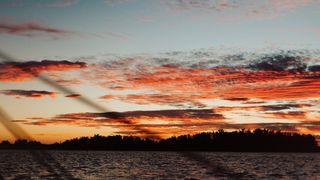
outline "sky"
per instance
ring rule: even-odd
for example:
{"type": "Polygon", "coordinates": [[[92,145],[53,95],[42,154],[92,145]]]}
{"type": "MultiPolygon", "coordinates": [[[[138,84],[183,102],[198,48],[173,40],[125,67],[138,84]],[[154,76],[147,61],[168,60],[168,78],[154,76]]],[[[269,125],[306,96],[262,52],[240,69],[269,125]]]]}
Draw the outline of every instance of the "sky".
{"type": "MultiPolygon", "coordinates": [[[[18,124],[37,140],[46,143],[57,142],[80,136],[91,136],[95,134],[110,135],[114,134],[148,136],[139,126],[162,137],[222,129],[230,130],[262,128],[320,135],[320,23],[320,0],[261,0],[257,1],[221,0],[97,0],[90,1],[82,0],[2,0],[0,4],[0,50],[17,59],[16,63],[0,62],[0,106],[10,115],[14,122],[18,124]],[[66,93],[38,80],[39,76],[48,77],[60,85],[72,89],[73,93],[66,93]],[[86,98],[102,107],[103,111],[81,102],[86,98]],[[118,112],[119,117],[115,118],[112,112],[118,112]]],[[[0,140],[15,140],[4,127],[0,125],[0,140]]]]}

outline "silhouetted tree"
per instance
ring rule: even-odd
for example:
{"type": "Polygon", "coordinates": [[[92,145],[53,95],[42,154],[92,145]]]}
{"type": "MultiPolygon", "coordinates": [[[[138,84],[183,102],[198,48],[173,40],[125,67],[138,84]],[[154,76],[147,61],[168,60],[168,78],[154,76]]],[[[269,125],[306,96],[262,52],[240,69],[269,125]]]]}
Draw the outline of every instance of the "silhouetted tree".
{"type": "Polygon", "coordinates": [[[165,139],[157,141],[151,139],[132,136],[122,136],[118,135],[112,136],[106,136],[95,135],[92,137],[83,137],[67,140],[61,143],[56,143],[49,145],[44,145],[36,141],[18,140],[11,144],[7,141],[3,141],[0,145],[0,149],[48,149],[81,150],[147,150],[180,151],[245,151],[270,152],[274,151],[289,152],[314,152],[320,150],[317,144],[316,138],[314,136],[295,133],[291,133],[264,129],[257,129],[253,131],[242,129],[238,131],[228,132],[221,130],[210,132],[204,132],[193,135],[187,135],[175,136],[165,139]]]}

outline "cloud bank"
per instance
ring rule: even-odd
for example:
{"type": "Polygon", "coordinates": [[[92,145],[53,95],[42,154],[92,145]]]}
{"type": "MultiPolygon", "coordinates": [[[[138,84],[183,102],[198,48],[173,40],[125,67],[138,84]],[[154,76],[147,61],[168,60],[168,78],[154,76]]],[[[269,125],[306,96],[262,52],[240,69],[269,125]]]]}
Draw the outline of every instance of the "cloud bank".
{"type": "Polygon", "coordinates": [[[100,99],[113,99],[142,105],[151,104],[168,105],[187,108],[206,107],[205,101],[219,99],[232,100],[230,101],[240,100],[248,102],[258,99],[261,101],[268,101],[272,100],[283,101],[307,100],[320,97],[318,92],[320,87],[319,80],[320,76],[319,65],[319,52],[297,51],[282,51],[267,53],[243,53],[231,54],[229,53],[221,55],[208,51],[195,51],[190,53],[176,52],[166,53],[161,56],[148,56],[126,57],[108,60],[104,60],[92,66],[83,72],[83,76],[89,81],[94,82],[98,85],[104,88],[115,91],[139,91],[142,93],[136,93],[108,94],[100,99]]]}
{"type": "MultiPolygon", "coordinates": [[[[63,125],[87,127],[113,127],[116,133],[135,135],[146,135],[139,131],[141,127],[146,128],[151,132],[159,133],[160,136],[165,137],[176,135],[189,133],[191,134],[199,132],[216,130],[221,129],[232,130],[246,128],[244,129],[266,128],[275,130],[279,130],[291,132],[299,132],[300,130],[311,131],[314,133],[319,133],[319,129],[316,128],[319,126],[319,121],[286,122],[268,122],[260,123],[256,122],[250,123],[234,123],[229,121],[221,114],[225,111],[230,111],[231,109],[227,107],[222,107],[215,109],[191,109],[169,110],[145,111],[112,112],[98,113],[80,113],[62,114],[49,119],[43,118],[32,118],[19,121],[19,123],[36,126],[50,126],[63,125]]],[[[291,118],[288,116],[304,116],[301,112],[292,113],[277,114],[285,118],[291,118]]],[[[264,108],[258,106],[254,108],[264,108]]]]}
{"type": "MultiPolygon", "coordinates": [[[[111,100],[123,102],[133,105],[147,105],[153,108],[160,108],[156,111],[138,111],[95,113],[81,113],[63,114],[50,118],[30,119],[22,122],[29,125],[49,126],[58,125],[66,125],[90,127],[97,128],[107,126],[115,129],[115,133],[143,134],[137,127],[142,126],[153,132],[159,132],[164,136],[214,130],[222,128],[232,129],[243,128],[264,128],[279,129],[290,131],[320,134],[316,127],[319,125],[320,80],[320,55],[319,51],[301,50],[280,50],[264,52],[227,52],[211,50],[197,50],[189,52],[169,52],[152,55],[148,54],[127,56],[106,56],[90,58],[78,58],[79,62],[61,61],[44,61],[38,62],[32,61],[18,64],[21,68],[33,72],[26,77],[16,69],[12,69],[11,64],[3,64],[0,73],[3,82],[22,81],[29,80],[44,72],[57,72],[56,76],[60,78],[65,71],[76,70],[78,74],[73,79],[80,80],[78,85],[92,86],[106,91],[104,95],[99,95],[96,100],[107,102],[111,100]]],[[[76,93],[65,97],[74,98],[79,97],[76,93]]]]}

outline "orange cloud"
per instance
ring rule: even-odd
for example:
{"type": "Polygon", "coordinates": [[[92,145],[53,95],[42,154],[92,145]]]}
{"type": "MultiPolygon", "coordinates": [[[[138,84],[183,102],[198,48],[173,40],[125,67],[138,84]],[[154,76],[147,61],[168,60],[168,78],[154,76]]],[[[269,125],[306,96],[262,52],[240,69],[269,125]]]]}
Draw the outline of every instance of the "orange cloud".
{"type": "MultiPolygon", "coordinates": [[[[159,132],[164,135],[192,133],[223,128],[230,129],[247,128],[251,129],[260,128],[282,129],[289,131],[300,131],[296,128],[310,129],[316,125],[316,116],[312,109],[316,108],[316,102],[320,97],[319,91],[320,87],[319,79],[320,73],[318,65],[309,59],[302,57],[279,55],[266,55],[260,58],[240,63],[236,65],[223,64],[218,66],[213,61],[183,61],[168,59],[154,58],[149,61],[137,58],[127,58],[114,61],[107,61],[102,64],[92,65],[80,72],[81,82],[100,86],[109,90],[107,95],[100,97],[100,99],[114,99],[126,102],[142,105],[154,104],[179,107],[184,109],[180,110],[138,111],[115,113],[82,113],[59,115],[50,119],[28,120],[24,124],[35,125],[67,125],[97,127],[108,126],[116,128],[116,132],[123,133],[137,133],[142,135],[141,126],[151,131],[159,132]],[[232,104],[210,105],[209,101],[215,103],[220,101],[232,104]],[[271,123],[260,123],[265,121],[270,122],[282,122],[281,124],[271,123]],[[251,123],[245,124],[247,116],[251,123]],[[237,115],[241,120],[236,121],[237,115]]],[[[71,63],[71,69],[83,68],[85,65],[71,63]]],[[[209,57],[204,53],[196,53],[192,58],[209,57]]],[[[226,60],[231,58],[242,58],[242,56],[227,56],[226,60]]],[[[39,74],[42,70],[34,70],[28,66],[24,66],[39,74]]],[[[57,69],[52,67],[47,70],[57,69]]]]}
{"type": "Polygon", "coordinates": [[[44,72],[65,71],[74,70],[84,68],[86,67],[86,63],[80,62],[58,61],[46,60],[42,60],[44,61],[34,61],[22,62],[8,63],[4,63],[0,64],[0,82],[13,82],[26,81],[32,79],[40,74],[44,72]]]}
{"type": "Polygon", "coordinates": [[[112,95],[103,95],[105,96],[101,96],[100,99],[104,99],[107,100],[112,99],[116,96],[112,95]]]}
{"type": "MultiPolygon", "coordinates": [[[[254,71],[243,69],[220,68],[204,69],[197,69],[178,67],[170,67],[163,66],[159,67],[142,67],[144,73],[135,74],[131,72],[122,72],[127,76],[119,75],[111,80],[104,81],[104,77],[100,77],[101,85],[105,87],[121,87],[121,90],[141,90],[150,91],[150,93],[122,95],[113,96],[114,98],[133,103],[140,104],[147,104],[151,103],[158,104],[173,104],[178,105],[187,104],[197,106],[203,106],[201,101],[204,100],[221,98],[226,99],[235,100],[240,98],[244,101],[254,98],[264,100],[292,100],[314,98],[319,98],[320,82],[319,80],[320,76],[320,71],[292,71],[288,70],[278,71],[265,71],[267,70],[254,71]]],[[[107,75],[116,73],[109,69],[107,75]]]]}

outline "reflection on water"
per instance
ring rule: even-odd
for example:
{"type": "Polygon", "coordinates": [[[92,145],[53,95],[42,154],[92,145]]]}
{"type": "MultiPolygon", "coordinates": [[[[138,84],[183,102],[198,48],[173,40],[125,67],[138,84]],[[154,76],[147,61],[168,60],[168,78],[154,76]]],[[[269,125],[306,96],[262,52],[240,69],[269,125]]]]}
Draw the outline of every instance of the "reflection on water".
{"type": "MultiPolygon", "coordinates": [[[[30,152],[26,151],[8,151],[0,150],[0,174],[6,179],[18,179],[29,178],[40,179],[53,178],[63,175],[55,163],[58,162],[73,176],[80,179],[107,179],[122,178],[126,179],[157,178],[173,179],[188,178],[205,179],[213,177],[217,177],[222,178],[228,176],[217,172],[207,173],[205,168],[198,165],[197,162],[191,161],[177,152],[135,152],[129,151],[125,152],[109,151],[48,151],[57,162],[53,162],[47,159],[46,164],[55,168],[56,174],[52,173],[52,168],[51,170],[36,162],[30,152]]],[[[211,161],[237,173],[243,175],[240,177],[249,178],[287,178],[316,179],[320,178],[320,153],[232,153],[202,152],[199,153],[211,161]]]]}

